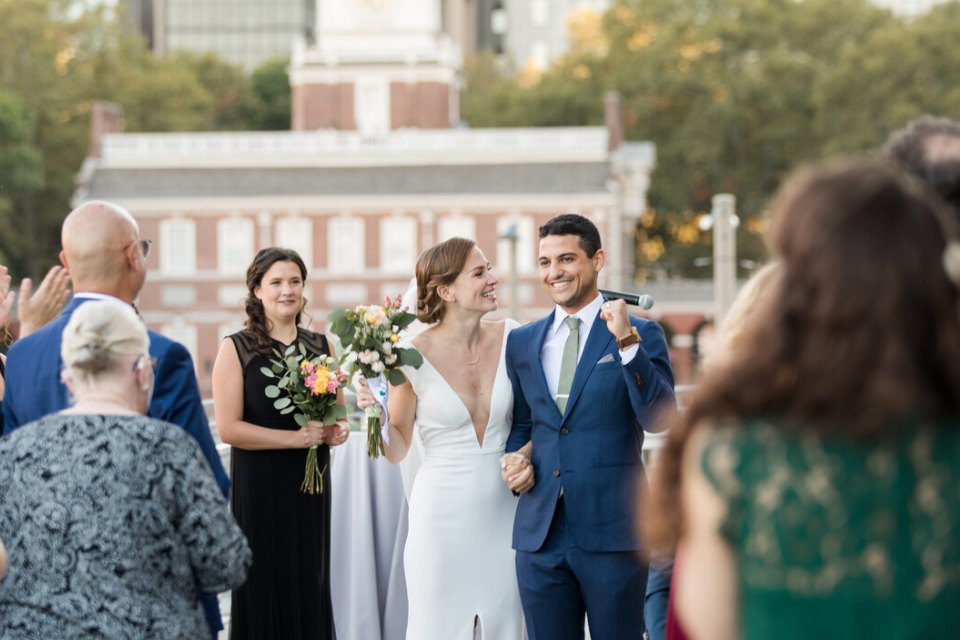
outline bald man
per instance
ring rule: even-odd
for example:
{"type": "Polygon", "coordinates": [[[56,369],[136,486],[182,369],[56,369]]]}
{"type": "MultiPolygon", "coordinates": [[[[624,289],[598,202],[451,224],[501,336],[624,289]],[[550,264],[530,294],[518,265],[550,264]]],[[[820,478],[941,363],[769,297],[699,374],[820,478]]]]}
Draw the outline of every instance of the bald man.
{"type": "MultiPolygon", "coordinates": [[[[60,318],[14,344],[7,356],[6,389],[3,402],[4,434],[70,405],[69,393],[59,377],[63,366],[60,355],[62,332],[75,309],[89,300],[114,299],[132,305],[139,294],[146,278],[146,258],[150,248],[150,241],[141,239],[136,221],[125,209],[105,202],[88,202],[71,212],[62,224],[60,260],[69,272],[75,291],[74,297],[60,318]]],[[[192,360],[184,346],[150,330],[150,353],[156,361],[154,394],[148,410],[149,416],[176,424],[186,430],[199,444],[224,495],[229,494],[229,480],[218,455],[203,408],[192,360]]],[[[215,596],[204,596],[204,605],[214,638],[222,625],[215,596]]]]}

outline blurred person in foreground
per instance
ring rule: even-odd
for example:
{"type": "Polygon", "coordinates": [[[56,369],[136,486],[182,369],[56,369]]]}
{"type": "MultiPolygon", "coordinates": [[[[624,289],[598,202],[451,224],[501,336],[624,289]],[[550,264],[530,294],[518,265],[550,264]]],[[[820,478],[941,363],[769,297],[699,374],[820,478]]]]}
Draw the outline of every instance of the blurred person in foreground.
{"type": "Polygon", "coordinates": [[[800,173],[785,185],[774,204],[773,246],[781,261],[781,282],[733,349],[703,380],[690,409],[679,419],[660,458],[650,514],[645,523],[653,544],[667,545],[679,535],[682,557],[677,569],[677,612],[691,638],[960,638],[960,500],[960,321],[960,251],[954,218],[924,186],[881,160],[849,160],[800,173]]]}
{"type": "Polygon", "coordinates": [[[209,634],[197,592],[219,592],[242,583],[251,559],[250,550],[195,441],[176,425],[145,417],[154,383],[147,331],[131,307],[114,301],[91,302],[75,312],[65,330],[62,343],[63,375],[75,402],[71,408],[45,417],[0,440],[0,534],[8,546],[10,568],[0,591],[0,638],[200,638],[209,634]]]}
{"type": "MultiPolygon", "coordinates": [[[[59,377],[63,366],[60,355],[63,330],[74,313],[85,304],[95,300],[115,300],[133,306],[145,281],[151,241],[140,238],[139,226],[127,210],[107,202],[92,201],[79,206],[65,217],[61,230],[61,262],[68,271],[75,293],[62,315],[51,323],[14,343],[8,354],[5,391],[3,402],[4,433],[10,433],[21,426],[69,406],[69,391],[59,377]]],[[[179,425],[197,441],[223,494],[228,496],[230,483],[217,452],[203,406],[191,356],[183,345],[148,329],[150,355],[156,360],[154,392],[148,410],[148,416],[179,425]]],[[[203,599],[212,638],[223,627],[216,595],[208,594],[203,599]]]]}
{"type": "MultiPolygon", "coordinates": [[[[710,336],[710,348],[704,350],[702,361],[703,372],[707,372],[735,354],[758,316],[763,313],[780,282],[782,270],[778,261],[764,266],[751,277],[738,292],[736,297],[723,319],[717,332],[710,336]]],[[[673,566],[672,581],[669,585],[669,598],[664,632],[662,636],[667,640],[686,640],[687,636],[676,615],[676,566],[683,561],[681,549],[677,549],[673,566]]],[[[643,504],[638,502],[638,512],[642,513],[643,504]]],[[[650,590],[648,586],[648,603],[650,590]]],[[[653,468],[656,472],[655,462],[653,468]]]]}
{"type": "MultiPolygon", "coordinates": [[[[291,346],[303,346],[309,359],[335,354],[326,336],[300,326],[307,299],[303,296],[307,272],[301,257],[293,250],[273,247],[260,250],[247,270],[246,328],[222,340],[213,371],[213,392],[216,422],[223,442],[231,445],[231,468],[234,487],[231,507],[253,550],[255,558],[246,583],[232,592],[230,635],[231,640],[333,640],[335,636],[330,587],[330,516],[331,512],[330,445],[344,444],[350,431],[345,419],[329,426],[312,420],[300,428],[293,413],[282,415],[264,389],[278,380],[263,374],[271,369],[275,349],[283,353],[291,346]],[[308,448],[317,444],[319,467],[323,472],[322,492],[310,495],[301,491],[308,448]]],[[[339,404],[343,403],[342,390],[337,390],[339,404]]]]}
{"type": "Polygon", "coordinates": [[[883,153],[892,160],[902,169],[928,183],[952,208],[960,220],[960,123],[947,118],[925,115],[910,122],[904,128],[891,133],[883,147],[883,153]]]}

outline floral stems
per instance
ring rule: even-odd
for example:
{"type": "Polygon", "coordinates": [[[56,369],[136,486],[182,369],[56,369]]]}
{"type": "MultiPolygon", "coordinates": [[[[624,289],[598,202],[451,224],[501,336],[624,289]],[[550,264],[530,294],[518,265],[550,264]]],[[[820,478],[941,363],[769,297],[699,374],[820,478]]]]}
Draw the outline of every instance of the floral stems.
{"type": "Polygon", "coordinates": [[[304,479],[300,488],[302,492],[312,495],[323,493],[323,475],[327,468],[326,464],[322,470],[319,467],[317,449],[319,445],[314,445],[309,448],[307,455],[304,479]]]}
{"type": "Polygon", "coordinates": [[[385,455],[384,443],[381,431],[381,409],[379,405],[375,403],[365,409],[365,414],[367,426],[368,446],[368,456],[373,460],[385,455]]]}

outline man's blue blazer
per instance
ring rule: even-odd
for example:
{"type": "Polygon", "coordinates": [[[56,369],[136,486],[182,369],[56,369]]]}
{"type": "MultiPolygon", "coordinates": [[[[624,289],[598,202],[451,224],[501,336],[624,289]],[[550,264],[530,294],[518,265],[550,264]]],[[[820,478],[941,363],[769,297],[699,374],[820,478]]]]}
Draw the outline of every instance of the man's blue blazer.
{"type": "Polygon", "coordinates": [[[507,368],[514,390],[514,417],[506,451],[514,451],[533,439],[532,458],[536,475],[535,488],[520,497],[515,520],[513,545],[518,551],[537,552],[546,539],[562,485],[570,532],[579,547],[590,552],[630,551],[640,549],[635,526],[637,492],[645,489],[646,480],[641,455],[644,430],[654,430],[658,416],[666,409],[675,406],[672,371],[663,331],[657,323],[635,317],[629,319],[643,340],[640,350],[627,365],[621,364],[618,347],[604,320],[595,319],[576,370],[565,412],[562,416],[549,390],[541,362],[541,350],[554,318],[553,314],[510,332],[506,350],[507,368]]]}
{"type": "MultiPolygon", "coordinates": [[[[9,433],[23,425],[70,406],[69,392],[60,377],[63,366],[60,354],[63,331],[74,311],[82,304],[95,298],[86,298],[81,295],[73,298],[61,317],[35,332],[14,343],[8,354],[6,369],[6,387],[3,399],[3,433],[9,433]]],[[[150,355],[157,360],[154,393],[148,412],[149,416],[178,425],[188,432],[199,444],[224,495],[229,495],[230,482],[216,449],[205,414],[191,357],[184,346],[153,331],[149,331],[150,355]]]]}

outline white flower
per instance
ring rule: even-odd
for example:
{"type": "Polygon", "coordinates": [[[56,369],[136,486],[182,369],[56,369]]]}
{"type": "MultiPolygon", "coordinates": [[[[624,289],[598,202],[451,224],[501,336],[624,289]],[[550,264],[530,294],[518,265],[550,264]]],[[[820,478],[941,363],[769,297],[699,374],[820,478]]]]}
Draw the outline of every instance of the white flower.
{"type": "Polygon", "coordinates": [[[367,353],[371,354],[369,355],[370,361],[371,362],[375,363],[380,360],[380,354],[376,351],[372,350],[367,353]]]}
{"type": "Polygon", "coordinates": [[[354,352],[348,349],[347,353],[343,360],[343,366],[349,366],[357,361],[357,356],[356,352],[354,352]]]}
{"type": "Polygon", "coordinates": [[[387,365],[393,365],[397,360],[397,355],[393,353],[388,354],[390,355],[385,356],[384,361],[387,365]]]}
{"type": "Polygon", "coordinates": [[[385,354],[391,353],[393,348],[393,343],[388,340],[382,343],[380,351],[385,354]]]}
{"type": "Polygon", "coordinates": [[[379,355],[375,352],[369,350],[365,350],[358,355],[359,359],[362,364],[371,364],[375,359],[379,359],[379,355]],[[376,356],[376,358],[373,357],[376,356]]]}
{"type": "Polygon", "coordinates": [[[383,362],[376,361],[371,365],[371,369],[376,373],[381,373],[385,370],[385,366],[383,362]]]}

